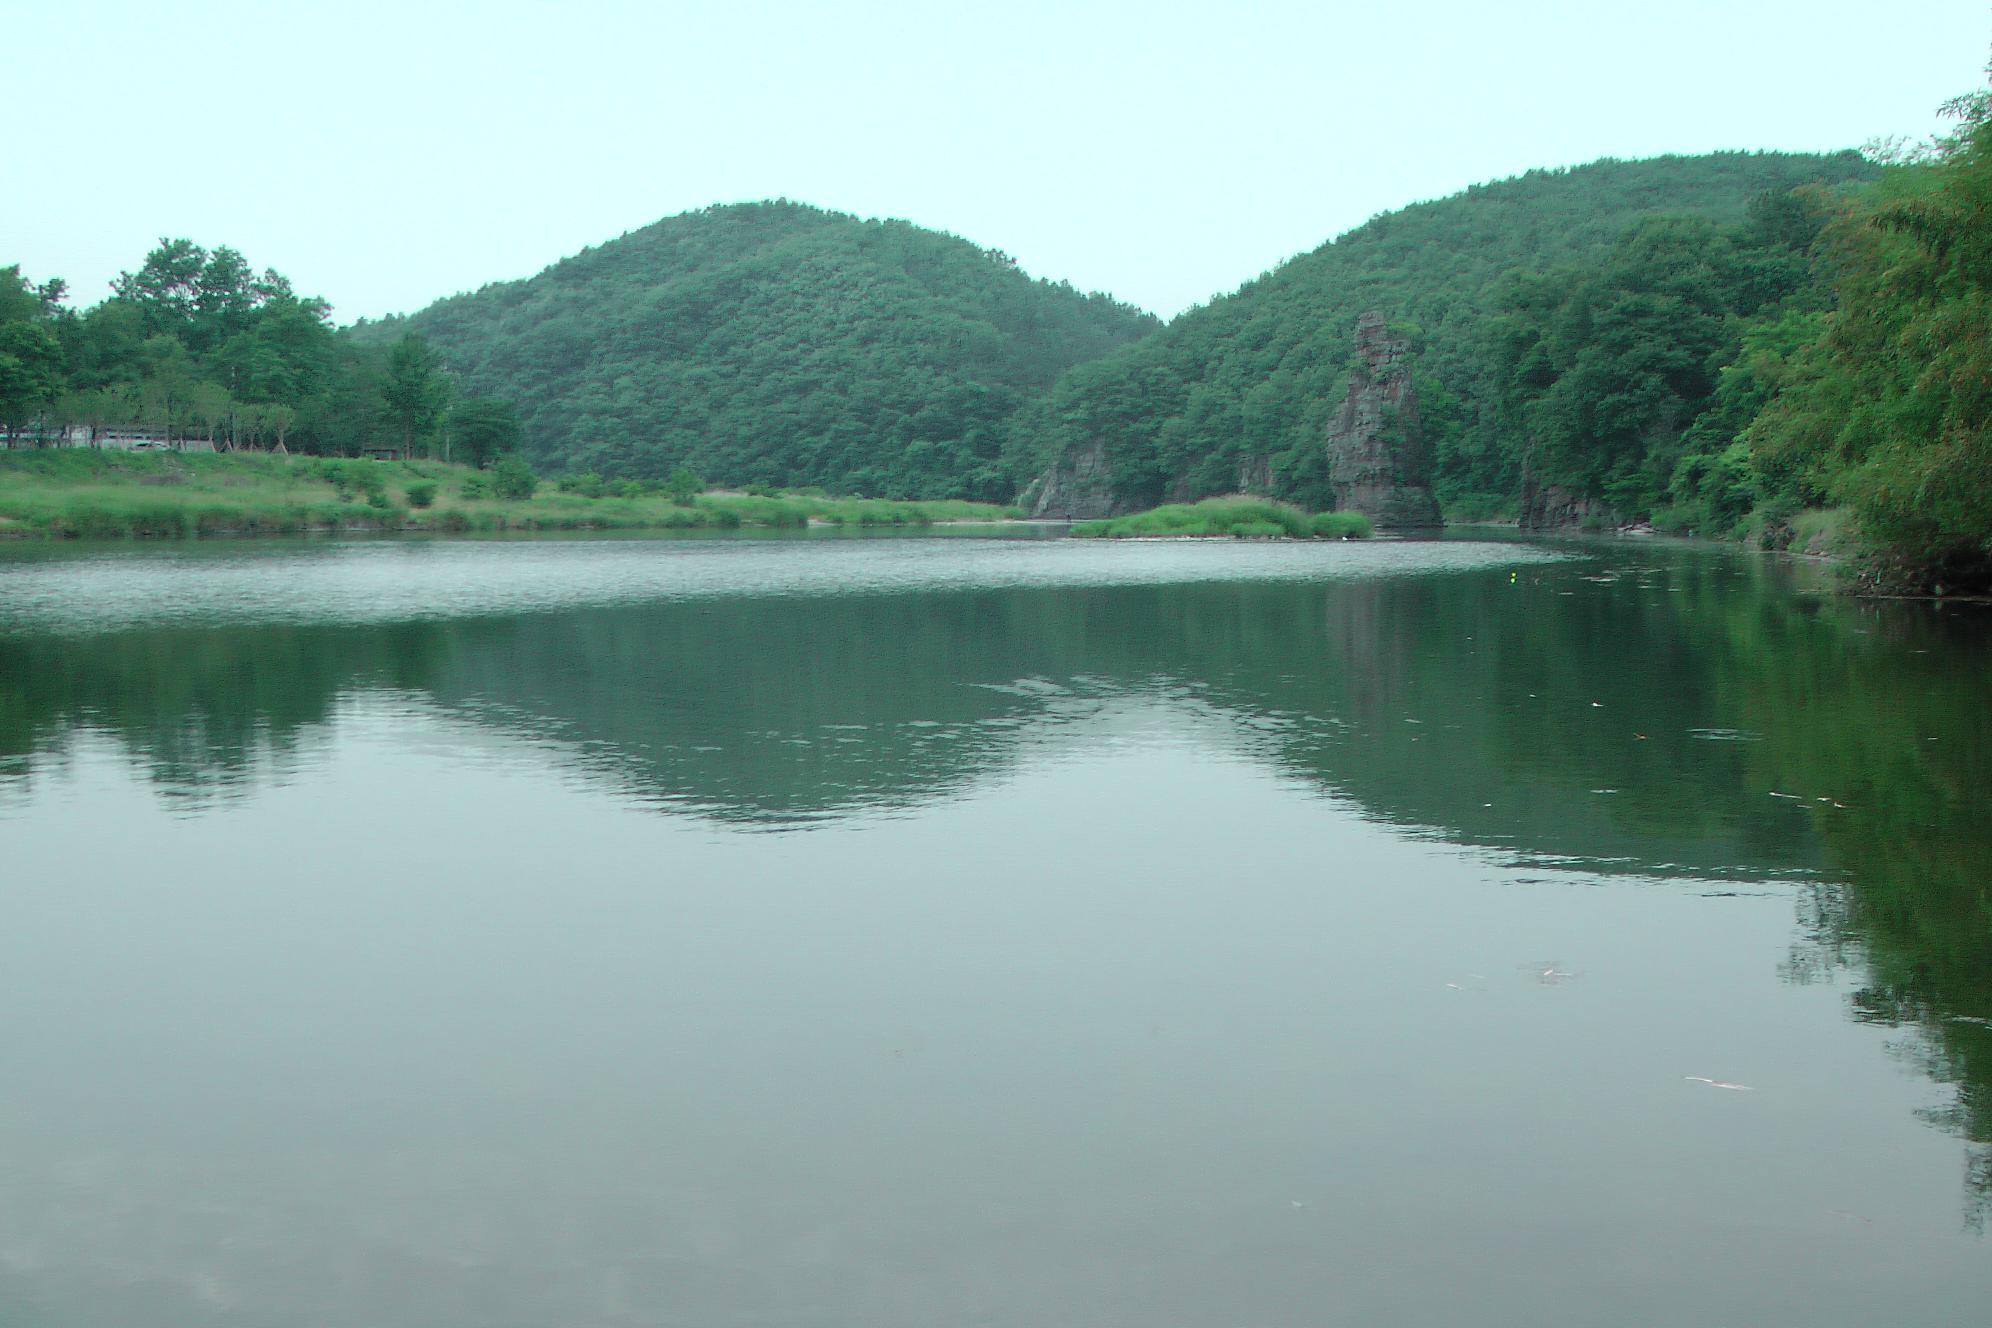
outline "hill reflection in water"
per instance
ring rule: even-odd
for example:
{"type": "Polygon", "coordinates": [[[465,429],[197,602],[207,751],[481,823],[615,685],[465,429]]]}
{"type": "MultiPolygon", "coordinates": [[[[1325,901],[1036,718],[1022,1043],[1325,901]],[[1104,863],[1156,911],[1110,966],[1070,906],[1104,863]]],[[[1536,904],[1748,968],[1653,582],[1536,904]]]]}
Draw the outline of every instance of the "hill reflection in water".
{"type": "MultiPolygon", "coordinates": [[[[1708,881],[1710,893],[1780,879],[1799,901],[1800,927],[1782,971],[1796,984],[1857,972],[1852,1017],[1904,1030],[1903,1055],[1950,1092],[1930,1120],[1970,1141],[1967,1220],[1983,1224],[1992,1191],[1992,806],[1992,624],[1977,614],[1839,600],[1810,591],[1794,568],[1716,550],[1584,545],[1558,551],[1454,544],[1383,576],[1384,545],[1354,574],[1257,551],[1216,578],[1054,576],[1044,585],[979,545],[951,584],[953,546],[918,540],[815,570],[820,586],[758,560],[749,585],[679,594],[634,545],[582,551],[594,590],[562,603],[542,555],[519,581],[484,567],[490,592],[458,613],[376,620],[356,610],[330,622],[198,614],[199,592],[175,581],[173,614],[78,617],[44,584],[0,641],[0,830],[82,744],[109,742],[177,807],[198,816],[302,778],[358,710],[426,716],[563,769],[622,800],[733,832],[803,834],[975,799],[1026,767],[1085,754],[1131,724],[1136,745],[1173,726],[1407,834],[1564,876],[1708,881]]],[[[223,563],[227,586],[254,580],[259,554],[223,563]]],[[[366,564],[370,580],[420,569],[418,557],[366,564]]],[[[49,564],[72,590],[104,571],[49,564]]],[[[14,587],[46,569],[15,567],[14,587]]]]}

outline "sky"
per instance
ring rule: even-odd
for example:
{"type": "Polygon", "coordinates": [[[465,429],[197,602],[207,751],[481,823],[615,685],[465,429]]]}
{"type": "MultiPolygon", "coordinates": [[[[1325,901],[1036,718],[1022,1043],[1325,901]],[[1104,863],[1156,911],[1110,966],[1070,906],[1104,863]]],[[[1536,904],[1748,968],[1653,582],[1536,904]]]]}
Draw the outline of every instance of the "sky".
{"type": "Polygon", "coordinates": [[[332,302],[337,322],[414,310],[441,296],[520,276],[661,217],[712,204],[782,196],[864,216],[899,217],[1011,253],[1027,271],[1174,316],[1385,210],[1539,167],[1717,149],[1830,150],[1938,130],[1937,103],[1984,84],[1992,16],[1987,0],[1676,0],[1655,4],[1410,0],[1310,3],[730,3],[277,3],[0,0],[0,30],[14,59],[0,158],[0,264],[19,262],[30,279],[64,276],[79,307],[94,303],[164,235],[229,246],[332,302]]]}

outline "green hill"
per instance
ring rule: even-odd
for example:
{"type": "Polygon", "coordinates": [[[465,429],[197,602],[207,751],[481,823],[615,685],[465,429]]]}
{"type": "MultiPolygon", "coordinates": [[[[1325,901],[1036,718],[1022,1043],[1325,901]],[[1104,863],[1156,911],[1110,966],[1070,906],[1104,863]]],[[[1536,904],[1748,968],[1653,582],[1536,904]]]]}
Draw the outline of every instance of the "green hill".
{"type": "Polygon", "coordinates": [[[1752,199],[1816,182],[1832,185],[1874,178],[1877,169],[1850,152],[1831,155],[1732,153],[1596,163],[1568,170],[1542,170],[1383,215],[1182,317],[1133,347],[1067,372],[1048,399],[1019,414],[1007,454],[1011,472],[1026,481],[1061,459],[1095,475],[1119,511],[1231,491],[1256,467],[1279,495],[1323,507],[1322,439],[1345,388],[1356,319],[1377,308],[1412,333],[1425,430],[1438,451],[1440,497],[1456,512],[1513,500],[1519,489],[1522,436],[1500,417],[1505,395],[1488,331],[1512,274],[1597,261],[1640,219],[1681,214],[1740,224],[1752,199]]]}
{"type": "Polygon", "coordinates": [[[388,340],[412,329],[429,340],[470,391],[507,397],[519,407],[527,455],[542,468],[657,479],[682,463],[717,484],[825,485],[875,496],[1009,498],[1016,487],[1001,457],[1007,422],[1023,403],[1043,395],[1064,370],[1130,343],[1158,325],[1152,317],[1108,298],[1025,276],[1005,254],[898,221],[866,221],[784,201],[720,207],[674,216],[562,261],[536,276],[446,299],[412,316],[356,328],[361,340],[388,340]]]}

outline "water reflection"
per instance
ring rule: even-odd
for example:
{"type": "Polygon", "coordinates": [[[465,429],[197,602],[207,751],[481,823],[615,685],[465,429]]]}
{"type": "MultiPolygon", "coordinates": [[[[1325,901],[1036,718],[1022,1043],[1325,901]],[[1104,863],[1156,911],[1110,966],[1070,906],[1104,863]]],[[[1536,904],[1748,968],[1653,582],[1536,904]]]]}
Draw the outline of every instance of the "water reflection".
{"type": "MultiPolygon", "coordinates": [[[[280,785],[337,731],[341,707],[383,696],[534,747],[623,796],[726,827],[797,830],[910,811],[966,796],[1069,741],[1101,741],[1100,716],[1116,706],[1160,706],[1222,730],[1233,749],[1410,833],[1565,872],[1801,882],[1802,934],[1784,970],[1795,983],[1854,969],[1853,1017],[1904,1030],[1903,1055],[1953,1094],[1930,1120],[1971,1142],[1969,1219],[1982,1225],[1992,1205],[1992,808],[1992,679],[1987,622],[1976,614],[1846,602],[1808,592],[1793,568],[1710,551],[1613,548],[1562,562],[1446,557],[1417,575],[1262,578],[1263,557],[1220,581],[1041,585],[984,569],[953,590],[937,564],[903,587],[866,560],[857,594],[806,594],[760,561],[747,593],[593,595],[578,604],[478,599],[476,612],[418,620],[200,621],[198,592],[162,626],[20,618],[0,640],[0,781],[17,807],[83,742],[110,740],[175,804],[197,812],[280,785]]],[[[91,578],[57,564],[72,591],[91,578]]]]}

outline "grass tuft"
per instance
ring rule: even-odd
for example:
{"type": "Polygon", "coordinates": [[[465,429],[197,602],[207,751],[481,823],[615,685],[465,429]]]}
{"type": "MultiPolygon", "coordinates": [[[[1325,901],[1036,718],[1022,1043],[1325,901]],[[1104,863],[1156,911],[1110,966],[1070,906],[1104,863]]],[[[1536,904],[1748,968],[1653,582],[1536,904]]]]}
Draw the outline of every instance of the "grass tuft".
{"type": "Polygon", "coordinates": [[[1246,538],[1333,539],[1366,538],[1371,534],[1370,523],[1360,512],[1307,513],[1292,505],[1271,500],[1243,497],[1211,498],[1195,504],[1170,505],[1115,519],[1083,523],[1073,528],[1072,535],[1082,538],[1246,538]]]}
{"type": "Polygon", "coordinates": [[[52,449],[0,453],[0,532],[63,538],[168,538],[361,530],[463,533],[517,530],[801,528],[813,524],[848,526],[922,526],[942,521],[1003,520],[1022,516],[1016,509],[959,501],[908,502],[830,498],[818,492],[700,495],[688,505],[677,504],[661,489],[635,482],[608,484],[589,478],[526,498],[500,498],[489,473],[433,461],[400,462],[239,454],[132,453],[52,449]]]}

